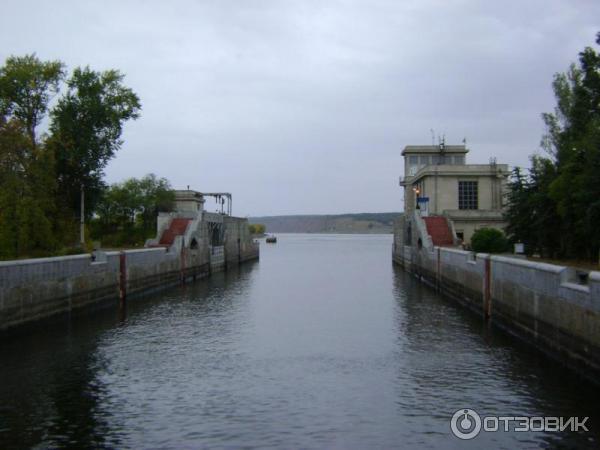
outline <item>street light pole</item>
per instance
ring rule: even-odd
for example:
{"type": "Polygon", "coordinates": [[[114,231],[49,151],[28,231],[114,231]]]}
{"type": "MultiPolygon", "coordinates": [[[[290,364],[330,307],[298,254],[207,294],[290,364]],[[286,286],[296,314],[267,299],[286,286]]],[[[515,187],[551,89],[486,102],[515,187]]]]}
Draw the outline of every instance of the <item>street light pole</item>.
{"type": "Polygon", "coordinates": [[[81,186],[80,199],[80,244],[82,248],[85,246],[84,225],[84,185],[82,182],[81,186]]]}

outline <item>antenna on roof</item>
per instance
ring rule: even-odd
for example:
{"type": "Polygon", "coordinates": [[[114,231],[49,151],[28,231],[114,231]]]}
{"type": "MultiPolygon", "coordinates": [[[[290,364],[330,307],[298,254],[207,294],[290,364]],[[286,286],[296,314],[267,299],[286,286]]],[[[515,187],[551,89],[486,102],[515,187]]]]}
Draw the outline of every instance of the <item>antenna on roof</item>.
{"type": "Polygon", "coordinates": [[[432,146],[435,146],[435,133],[432,127],[430,130],[431,134],[432,144],[432,146]]]}
{"type": "Polygon", "coordinates": [[[466,148],[467,143],[467,139],[468,138],[464,137],[462,143],[463,141],[463,144],[466,148]]]}

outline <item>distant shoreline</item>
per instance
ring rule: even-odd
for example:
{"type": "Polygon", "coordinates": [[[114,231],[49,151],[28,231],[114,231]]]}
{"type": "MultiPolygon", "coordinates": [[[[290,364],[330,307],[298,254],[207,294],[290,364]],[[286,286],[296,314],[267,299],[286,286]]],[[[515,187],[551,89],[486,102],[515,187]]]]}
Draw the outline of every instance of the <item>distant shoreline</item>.
{"type": "Polygon", "coordinates": [[[322,232],[318,231],[314,232],[309,232],[287,231],[285,232],[277,232],[261,234],[252,235],[251,238],[254,239],[262,239],[266,237],[271,234],[275,235],[284,234],[312,234],[316,235],[320,234],[325,235],[393,235],[393,231],[389,231],[357,232],[340,232],[334,231],[322,232]]]}
{"type": "Polygon", "coordinates": [[[400,216],[401,212],[393,212],[389,213],[364,213],[329,215],[297,215],[275,216],[250,217],[249,222],[253,224],[261,224],[265,225],[267,234],[272,233],[352,234],[391,234],[393,231],[393,223],[400,216]]]}

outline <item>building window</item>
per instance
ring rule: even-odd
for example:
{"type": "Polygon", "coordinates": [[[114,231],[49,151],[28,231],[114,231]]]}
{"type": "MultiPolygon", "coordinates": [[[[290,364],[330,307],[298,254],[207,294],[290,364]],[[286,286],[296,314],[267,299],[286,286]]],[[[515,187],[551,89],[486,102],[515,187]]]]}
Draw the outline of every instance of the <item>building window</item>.
{"type": "Polygon", "coordinates": [[[407,175],[412,176],[417,172],[418,168],[418,156],[409,156],[407,159],[408,167],[407,175]]]}
{"type": "Polygon", "coordinates": [[[460,210],[474,210],[478,209],[478,185],[477,181],[458,181],[458,201],[460,210]]]}

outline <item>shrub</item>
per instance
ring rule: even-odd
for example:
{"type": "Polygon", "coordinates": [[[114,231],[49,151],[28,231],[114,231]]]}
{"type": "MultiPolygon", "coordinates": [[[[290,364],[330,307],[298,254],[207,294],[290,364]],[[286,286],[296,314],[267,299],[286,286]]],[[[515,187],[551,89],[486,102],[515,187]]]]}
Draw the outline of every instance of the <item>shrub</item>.
{"type": "Polygon", "coordinates": [[[266,230],[266,226],[263,224],[249,224],[248,226],[251,234],[264,234],[266,230]]]}
{"type": "Polygon", "coordinates": [[[509,248],[509,243],[503,232],[494,228],[483,228],[476,230],[471,239],[471,246],[474,252],[495,253],[501,253],[507,251],[509,248]]]}

